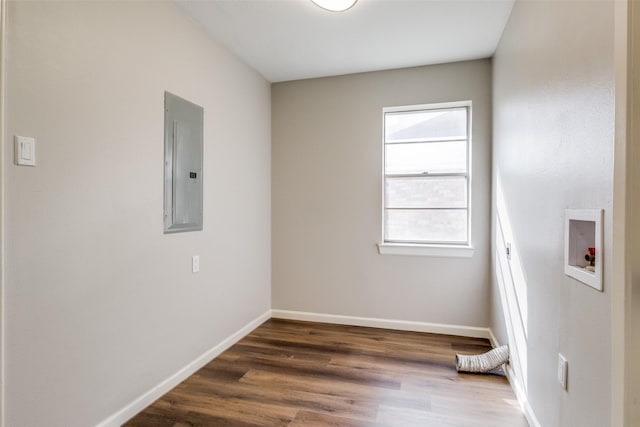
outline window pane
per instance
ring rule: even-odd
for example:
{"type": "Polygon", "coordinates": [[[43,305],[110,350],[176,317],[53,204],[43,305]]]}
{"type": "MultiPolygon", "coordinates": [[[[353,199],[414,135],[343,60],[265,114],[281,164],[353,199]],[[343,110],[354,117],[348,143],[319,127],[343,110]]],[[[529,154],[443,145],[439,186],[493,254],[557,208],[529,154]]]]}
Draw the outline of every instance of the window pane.
{"type": "Polygon", "coordinates": [[[390,112],[385,114],[385,140],[387,143],[391,142],[421,139],[466,139],[467,135],[467,115],[466,108],[453,108],[449,109],[396,112],[390,112]]]}
{"type": "Polygon", "coordinates": [[[457,243],[467,243],[467,210],[385,210],[385,241],[392,242],[434,242],[457,243]]]}
{"type": "Polygon", "coordinates": [[[385,174],[419,174],[424,172],[435,173],[465,173],[467,168],[467,145],[466,141],[452,141],[448,142],[411,143],[407,144],[385,144],[385,174]]]}
{"type": "Polygon", "coordinates": [[[467,208],[467,182],[466,177],[404,177],[402,178],[386,178],[385,183],[385,208],[467,208]]]}

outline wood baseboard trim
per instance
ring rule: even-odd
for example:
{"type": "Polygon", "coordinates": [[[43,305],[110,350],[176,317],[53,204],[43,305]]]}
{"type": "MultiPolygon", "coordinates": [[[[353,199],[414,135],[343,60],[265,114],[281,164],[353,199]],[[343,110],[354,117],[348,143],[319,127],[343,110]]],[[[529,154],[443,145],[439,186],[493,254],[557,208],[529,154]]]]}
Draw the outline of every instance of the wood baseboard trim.
{"type": "Polygon", "coordinates": [[[146,407],[165,394],[223,352],[232,346],[247,335],[252,331],[271,317],[271,309],[264,313],[253,320],[236,332],[191,362],[171,376],[120,410],[97,425],[97,427],[118,427],[146,408],[146,407]]]}
{"type": "Polygon", "coordinates": [[[466,326],[410,321],[395,320],[336,315],[273,309],[272,312],[272,318],[291,320],[308,321],[355,326],[373,327],[378,328],[407,331],[432,333],[450,335],[490,339],[490,329],[481,327],[466,326]]]}

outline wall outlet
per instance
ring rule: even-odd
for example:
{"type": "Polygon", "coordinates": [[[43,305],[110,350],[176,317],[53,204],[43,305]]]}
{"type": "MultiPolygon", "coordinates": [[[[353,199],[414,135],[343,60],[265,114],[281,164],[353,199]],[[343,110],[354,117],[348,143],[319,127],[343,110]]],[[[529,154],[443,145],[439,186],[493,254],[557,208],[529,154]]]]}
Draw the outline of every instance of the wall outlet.
{"type": "Polygon", "coordinates": [[[568,363],[566,359],[563,355],[559,353],[558,355],[558,359],[557,376],[559,384],[562,386],[563,390],[567,390],[568,363]]]}
{"type": "Polygon", "coordinates": [[[194,255],[193,257],[192,255],[192,272],[194,273],[198,273],[200,269],[200,262],[199,257],[198,255],[194,255]]]}

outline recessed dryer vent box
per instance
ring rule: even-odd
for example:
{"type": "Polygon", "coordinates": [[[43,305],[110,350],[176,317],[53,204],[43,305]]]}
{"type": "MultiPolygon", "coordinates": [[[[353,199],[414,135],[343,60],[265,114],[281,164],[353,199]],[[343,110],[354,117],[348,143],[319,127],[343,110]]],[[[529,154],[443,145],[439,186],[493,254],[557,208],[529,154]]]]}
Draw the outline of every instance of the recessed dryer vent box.
{"type": "Polygon", "coordinates": [[[602,291],[602,221],[603,211],[599,209],[567,209],[565,216],[565,274],[597,290],[602,291]]]}

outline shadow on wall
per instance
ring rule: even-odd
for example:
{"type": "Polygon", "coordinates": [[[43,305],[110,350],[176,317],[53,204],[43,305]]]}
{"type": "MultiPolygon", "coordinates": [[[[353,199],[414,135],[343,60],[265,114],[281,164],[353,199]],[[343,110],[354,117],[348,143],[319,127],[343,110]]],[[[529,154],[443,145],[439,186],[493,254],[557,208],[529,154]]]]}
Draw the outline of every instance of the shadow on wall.
{"type": "Polygon", "coordinates": [[[497,174],[496,191],[496,201],[497,211],[495,237],[496,247],[494,272],[497,280],[510,349],[510,374],[516,385],[522,388],[526,395],[527,383],[527,323],[528,315],[527,292],[527,284],[511,226],[499,174],[497,174]],[[507,255],[506,247],[510,243],[510,256],[507,255]]]}

